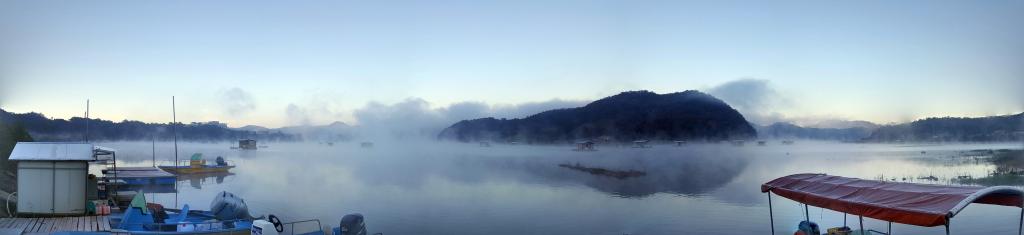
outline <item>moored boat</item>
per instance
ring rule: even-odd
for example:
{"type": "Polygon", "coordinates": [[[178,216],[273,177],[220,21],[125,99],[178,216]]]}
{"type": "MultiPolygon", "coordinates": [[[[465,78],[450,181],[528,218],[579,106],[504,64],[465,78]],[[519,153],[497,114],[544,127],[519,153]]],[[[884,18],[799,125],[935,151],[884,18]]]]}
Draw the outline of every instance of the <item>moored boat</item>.
{"type": "Polygon", "coordinates": [[[165,209],[161,204],[148,203],[142,193],[136,194],[132,201],[123,213],[112,215],[110,225],[112,233],[151,234],[248,234],[252,226],[254,218],[248,213],[248,209],[243,200],[228,192],[221,192],[213,200],[210,211],[190,210],[188,205],[184,205],[181,209],[165,209]]]}
{"type": "Polygon", "coordinates": [[[158,167],[167,172],[174,174],[193,174],[216,173],[226,172],[235,167],[221,157],[218,156],[213,164],[207,164],[201,153],[196,153],[191,156],[190,160],[183,160],[188,163],[180,165],[162,165],[158,167]]]}
{"type": "MultiPolygon", "coordinates": [[[[260,219],[254,221],[252,225],[250,234],[255,235],[279,235],[283,234],[302,235],[364,235],[368,234],[363,215],[358,213],[345,215],[341,220],[338,227],[329,228],[331,233],[325,233],[322,228],[320,221],[315,219],[309,220],[290,222],[281,222],[275,215],[269,215],[266,220],[260,219]],[[312,231],[296,231],[295,228],[301,223],[316,223],[316,228],[312,231]]],[[[376,233],[373,235],[382,235],[382,233],[376,233]]]]}
{"type": "MultiPolygon", "coordinates": [[[[1024,219],[1024,190],[1009,186],[996,186],[988,187],[924,184],[878,181],[817,174],[795,174],[775,179],[761,185],[761,191],[768,194],[769,216],[772,234],[775,234],[774,217],[771,200],[773,194],[804,204],[803,216],[805,220],[800,222],[798,234],[813,234],[820,229],[818,225],[811,221],[809,207],[813,206],[844,213],[843,227],[828,228],[838,234],[865,235],[875,233],[892,234],[892,223],[896,223],[926,227],[944,226],[946,234],[950,234],[950,221],[970,204],[977,203],[1021,208],[1021,218],[1024,219]],[[884,232],[864,228],[864,217],[889,222],[888,230],[884,232]],[[853,231],[846,223],[846,214],[858,216],[859,230],[853,231]]],[[[1018,221],[1018,235],[1024,230],[1024,221],[1018,221]]]]}

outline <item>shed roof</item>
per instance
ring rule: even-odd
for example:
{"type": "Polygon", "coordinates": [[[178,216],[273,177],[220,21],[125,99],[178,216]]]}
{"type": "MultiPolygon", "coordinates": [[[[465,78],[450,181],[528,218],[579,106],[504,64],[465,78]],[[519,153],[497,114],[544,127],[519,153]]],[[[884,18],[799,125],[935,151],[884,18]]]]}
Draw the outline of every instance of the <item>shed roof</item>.
{"type": "Polygon", "coordinates": [[[761,192],[770,192],[806,204],[852,214],[893,222],[929,227],[947,224],[949,219],[965,208],[968,204],[975,203],[1022,207],[1024,193],[1021,189],[1005,186],[984,187],[970,186],[938,185],[890,182],[841,177],[822,174],[796,174],[779,178],[761,185],[761,192]]]}
{"type": "Polygon", "coordinates": [[[18,142],[11,153],[8,159],[16,161],[88,161],[95,160],[94,154],[94,150],[108,150],[112,151],[112,149],[100,147],[87,143],[51,142],[18,142]]]}

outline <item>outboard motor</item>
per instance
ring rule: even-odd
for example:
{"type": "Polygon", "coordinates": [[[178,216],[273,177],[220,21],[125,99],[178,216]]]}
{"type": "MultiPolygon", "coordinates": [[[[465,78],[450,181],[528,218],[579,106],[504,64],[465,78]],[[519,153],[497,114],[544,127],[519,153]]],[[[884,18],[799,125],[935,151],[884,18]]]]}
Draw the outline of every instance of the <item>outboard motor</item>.
{"type": "Polygon", "coordinates": [[[349,214],[344,216],[341,220],[339,229],[340,233],[334,235],[366,235],[367,233],[366,228],[364,222],[364,218],[362,214],[357,213],[355,214],[349,214]]]}
{"type": "Polygon", "coordinates": [[[224,191],[216,196],[211,203],[210,210],[218,220],[251,219],[247,206],[242,198],[238,197],[231,193],[224,191]]]}
{"type": "Polygon", "coordinates": [[[219,156],[216,159],[216,164],[219,166],[226,166],[227,164],[223,157],[219,156]]]}

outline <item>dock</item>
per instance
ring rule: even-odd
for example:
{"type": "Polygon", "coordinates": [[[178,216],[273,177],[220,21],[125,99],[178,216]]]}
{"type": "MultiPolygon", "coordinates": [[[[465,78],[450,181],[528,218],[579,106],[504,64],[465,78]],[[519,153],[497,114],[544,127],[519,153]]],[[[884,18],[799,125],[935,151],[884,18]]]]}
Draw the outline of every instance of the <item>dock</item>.
{"type": "Polygon", "coordinates": [[[149,185],[170,184],[174,184],[176,181],[175,175],[172,174],[155,167],[121,167],[114,170],[103,170],[104,176],[109,179],[114,179],[122,181],[126,184],[133,185],[149,185]]]}
{"type": "Polygon", "coordinates": [[[4,234],[49,234],[57,232],[97,232],[110,231],[109,216],[102,216],[59,217],[39,218],[0,218],[0,231],[4,234]]]}

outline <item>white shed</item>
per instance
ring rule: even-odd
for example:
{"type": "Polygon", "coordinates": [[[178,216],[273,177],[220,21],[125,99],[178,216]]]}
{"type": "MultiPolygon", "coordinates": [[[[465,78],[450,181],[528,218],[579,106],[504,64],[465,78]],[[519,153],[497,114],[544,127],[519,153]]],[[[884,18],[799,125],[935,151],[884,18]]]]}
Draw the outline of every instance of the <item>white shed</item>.
{"type": "Polygon", "coordinates": [[[17,180],[18,192],[17,213],[22,214],[65,215],[76,215],[85,213],[86,199],[86,188],[88,169],[88,162],[96,160],[96,152],[107,152],[112,150],[84,143],[26,142],[18,142],[8,159],[18,162],[18,175],[17,180]]]}

